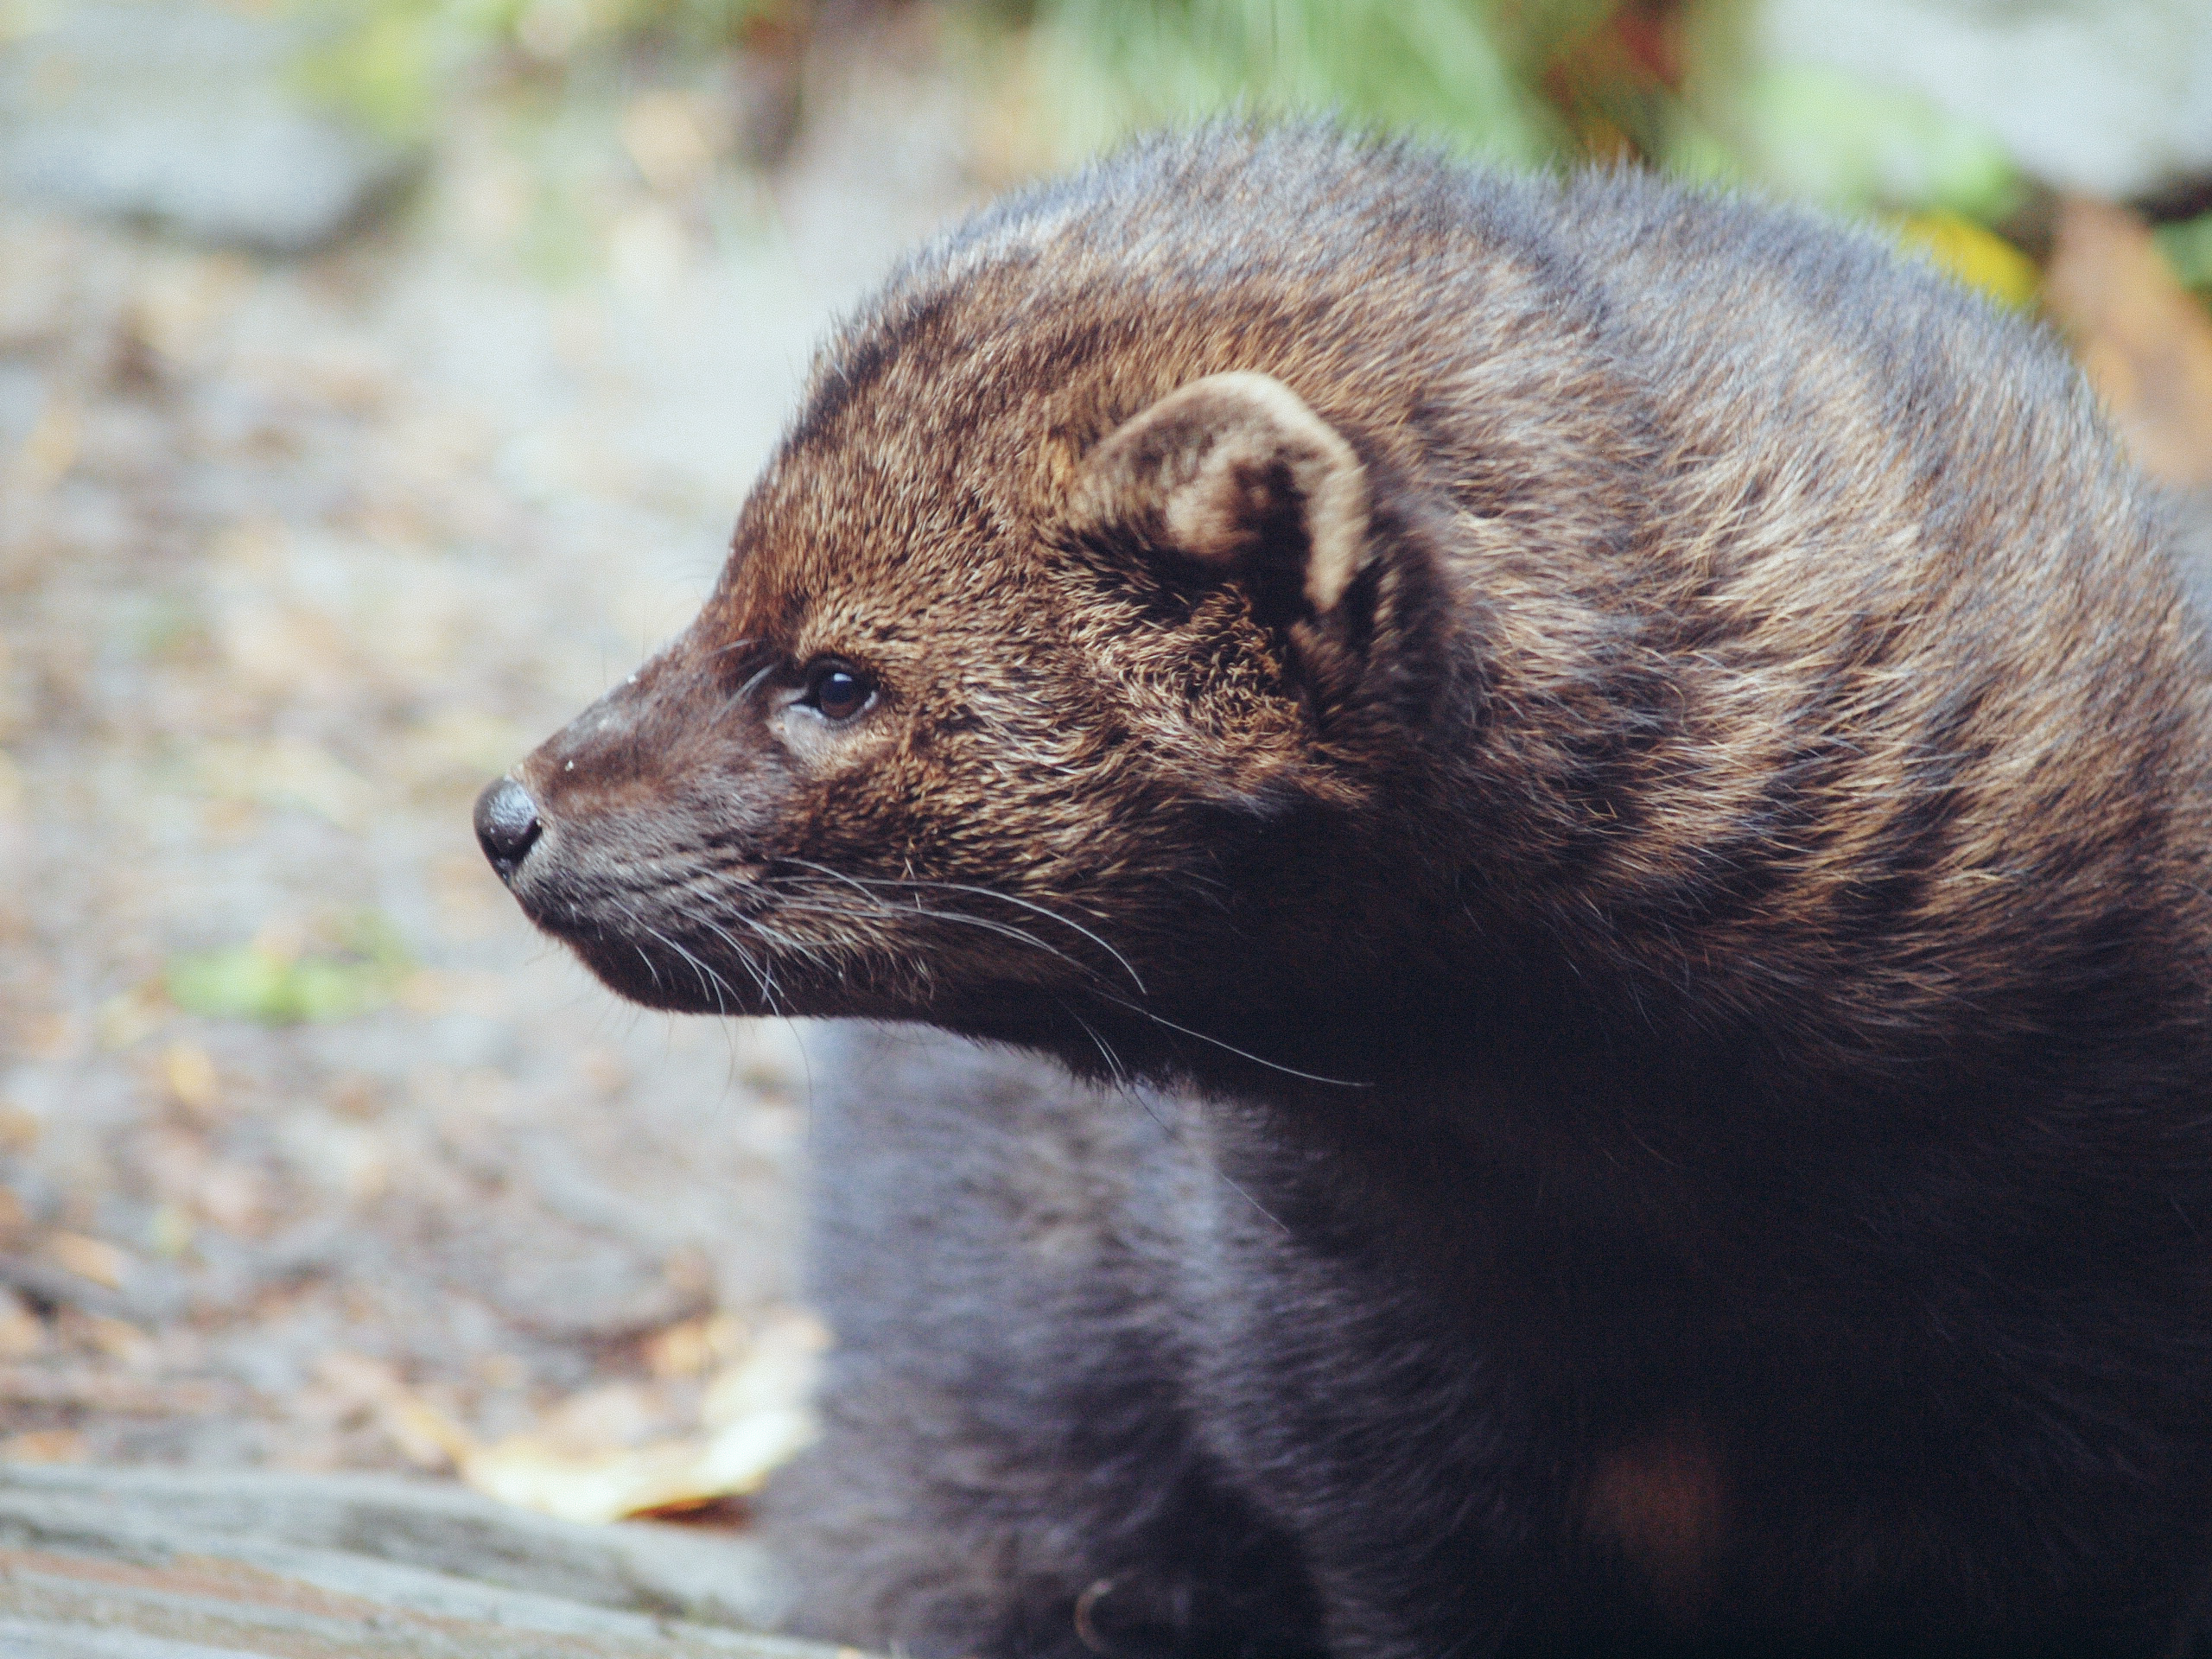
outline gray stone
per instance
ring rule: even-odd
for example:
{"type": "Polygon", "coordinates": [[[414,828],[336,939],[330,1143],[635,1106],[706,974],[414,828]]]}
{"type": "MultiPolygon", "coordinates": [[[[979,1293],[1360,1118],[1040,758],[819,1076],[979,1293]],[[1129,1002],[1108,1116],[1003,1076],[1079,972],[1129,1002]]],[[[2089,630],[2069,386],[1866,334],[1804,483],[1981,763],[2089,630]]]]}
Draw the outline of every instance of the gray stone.
{"type": "Polygon", "coordinates": [[[0,1465],[0,1659],[34,1655],[87,1659],[190,1659],[312,1652],[365,1659],[454,1654],[499,1659],[557,1654],[584,1659],[832,1659],[831,1650],[744,1630],[772,1621],[779,1604],[772,1573],[751,1541],[640,1522],[586,1528],[507,1510],[460,1489],[389,1478],[0,1465]]]}
{"type": "Polygon", "coordinates": [[[1841,6],[1830,0],[1765,0],[1753,14],[1752,60],[1765,67],[1813,64],[1845,71],[1872,86],[1912,92],[1995,135],[2024,170],[2052,185],[2114,198],[2128,197],[2212,168],[2212,10],[2201,0],[1864,0],[1841,6]]]}
{"type": "Polygon", "coordinates": [[[414,161],[409,151],[310,104],[294,85],[294,66],[311,41],[296,24],[197,3],[154,4],[100,0],[65,9],[0,52],[0,181],[22,196],[76,213],[150,223],[188,240],[276,254],[299,254],[327,244],[365,219],[407,175],[414,161]]]}
{"type": "Polygon", "coordinates": [[[391,1567],[436,1575],[439,1596],[450,1597],[460,1585],[550,1599],[571,1614],[582,1606],[655,1617],[681,1616],[753,1627],[772,1623],[779,1605],[772,1570],[753,1541],[645,1522],[583,1527],[499,1505],[460,1487],[385,1476],[0,1465],[0,1546],[71,1551],[145,1563],[189,1554],[255,1562],[357,1592],[379,1586],[423,1611],[450,1611],[391,1589],[416,1582],[391,1567]]]}

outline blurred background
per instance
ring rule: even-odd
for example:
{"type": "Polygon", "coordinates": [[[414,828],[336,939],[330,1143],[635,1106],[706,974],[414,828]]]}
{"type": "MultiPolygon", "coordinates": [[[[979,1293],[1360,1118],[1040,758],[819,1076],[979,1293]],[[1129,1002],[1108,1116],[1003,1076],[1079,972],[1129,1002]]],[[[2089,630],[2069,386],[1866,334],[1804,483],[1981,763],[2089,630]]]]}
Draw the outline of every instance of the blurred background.
{"type": "Polygon", "coordinates": [[[808,1089],[838,1058],[834,1031],[664,1018],[626,1009],[531,933],[481,862],[467,828],[474,792],[689,618],[823,329],[913,239],[997,188],[1087,156],[1131,130],[1224,111],[1328,111],[1520,169],[1629,160],[1850,214],[2066,337],[2147,469],[2201,526],[2212,453],[2212,6],[2183,0],[0,0],[0,1460],[426,1470],[572,1517],[683,1510],[734,1523],[747,1489],[802,1433],[805,1361],[824,1338],[792,1305],[808,1089]]]}

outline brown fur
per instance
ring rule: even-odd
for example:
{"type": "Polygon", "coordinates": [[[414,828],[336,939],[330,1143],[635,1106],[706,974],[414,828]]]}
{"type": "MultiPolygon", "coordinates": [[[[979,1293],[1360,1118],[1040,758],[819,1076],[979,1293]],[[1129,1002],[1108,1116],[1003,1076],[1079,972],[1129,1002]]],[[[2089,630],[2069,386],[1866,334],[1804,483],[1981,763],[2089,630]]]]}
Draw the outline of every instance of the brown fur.
{"type": "MultiPolygon", "coordinates": [[[[537,838],[505,865],[523,904],[623,993],[661,1007],[912,1020],[1044,1051],[1095,1077],[1181,1079],[1201,1096],[1083,1230],[1090,1312],[989,1251],[961,1257],[1064,1339],[1031,1392],[1000,1403],[988,1326],[877,1322],[853,1283],[831,1313],[877,1333],[841,1358],[812,1519],[782,1523],[817,1585],[810,1628],[948,1654],[1065,1646],[1099,1583],[1141,1611],[1122,1645],[1432,1656],[1624,1643],[1720,1649],[2171,1651],[2202,1610],[2212,1527],[2212,1122],[2207,1122],[2207,690],[2202,642],[2153,518],[2068,364],[2037,334],[1852,234],[1624,175],[1518,185],[1320,134],[1224,131],[1152,147],[988,213],[913,258],[827,349],[797,422],[743,511],[728,570],[692,630],[522,767],[537,838]],[[1118,1389],[1153,1470],[1103,1445],[1037,1488],[1118,1389]],[[862,1546],[861,1515],[956,1529],[957,1546],[862,1546]],[[844,721],[807,702],[837,664],[875,691],[844,721]],[[952,1389],[930,1343],[982,1350],[952,1389]]],[[[870,1236],[886,1260],[963,1225],[950,1173],[906,1166],[943,1205],[870,1236]]]]}

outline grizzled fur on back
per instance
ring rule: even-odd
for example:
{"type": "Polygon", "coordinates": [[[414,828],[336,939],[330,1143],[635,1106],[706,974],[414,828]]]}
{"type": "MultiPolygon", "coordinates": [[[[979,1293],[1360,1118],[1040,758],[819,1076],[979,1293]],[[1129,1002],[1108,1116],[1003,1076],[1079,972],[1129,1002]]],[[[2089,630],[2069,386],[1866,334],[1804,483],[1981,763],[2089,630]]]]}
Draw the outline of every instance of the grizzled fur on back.
{"type": "Polygon", "coordinates": [[[798,417],[741,516],[731,564],[693,629],[518,769],[486,844],[527,910],[623,993],[664,1007],[913,1020],[1042,1052],[1103,1084],[1179,1086],[956,1114],[889,1092],[829,1111],[823,1184],[907,1194],[824,1233],[823,1294],[841,1333],[823,1443],[769,1503],[814,1631],[934,1654],[1169,1650],[1427,1656],[1633,1644],[1633,1650],[2174,1651],[2201,1614],[2212,1562],[2212,1122],[2208,1122],[2207,686],[2202,640],[2157,521],[2064,358],[2039,334],[1865,239],[1797,216],[1618,174],[1513,182],[1320,132],[1226,130],[1153,144],[992,209],[912,257],[825,350],[798,417]],[[1019,1171],[1044,1144],[1086,1197],[1057,1232],[1019,1171]]]}

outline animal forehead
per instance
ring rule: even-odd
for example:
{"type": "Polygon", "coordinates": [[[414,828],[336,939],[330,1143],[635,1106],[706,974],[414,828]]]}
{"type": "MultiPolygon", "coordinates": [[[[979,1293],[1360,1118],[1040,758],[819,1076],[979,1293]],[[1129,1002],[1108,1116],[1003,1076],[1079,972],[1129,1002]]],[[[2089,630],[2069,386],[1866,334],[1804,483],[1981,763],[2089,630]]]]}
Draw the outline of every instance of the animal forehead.
{"type": "Polygon", "coordinates": [[[932,644],[1036,632],[1045,622],[1050,596],[1037,578],[1040,550],[1030,537],[966,519],[933,515],[910,504],[899,511],[865,515],[849,512],[766,515],[741,537],[726,582],[729,628],[740,636],[778,639],[790,649],[804,652],[918,651],[932,644]]]}

